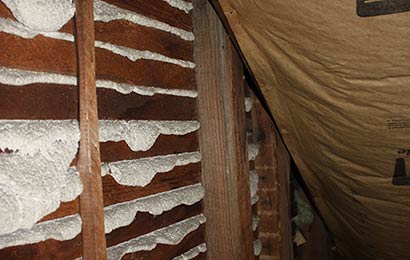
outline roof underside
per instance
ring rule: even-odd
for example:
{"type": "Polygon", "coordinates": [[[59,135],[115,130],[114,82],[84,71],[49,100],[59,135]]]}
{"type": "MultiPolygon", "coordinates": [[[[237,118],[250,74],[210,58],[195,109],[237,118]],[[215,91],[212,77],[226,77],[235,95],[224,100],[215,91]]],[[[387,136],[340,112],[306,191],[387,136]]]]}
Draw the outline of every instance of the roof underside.
{"type": "Polygon", "coordinates": [[[277,0],[219,0],[221,6],[238,41],[242,51],[260,86],[289,149],[334,237],[337,248],[344,259],[379,260],[407,259],[410,255],[410,187],[392,185],[396,158],[404,158],[409,164],[406,153],[410,148],[410,107],[409,103],[410,63],[409,39],[410,35],[410,13],[403,13],[364,18],[357,16],[355,1],[277,0]]]}

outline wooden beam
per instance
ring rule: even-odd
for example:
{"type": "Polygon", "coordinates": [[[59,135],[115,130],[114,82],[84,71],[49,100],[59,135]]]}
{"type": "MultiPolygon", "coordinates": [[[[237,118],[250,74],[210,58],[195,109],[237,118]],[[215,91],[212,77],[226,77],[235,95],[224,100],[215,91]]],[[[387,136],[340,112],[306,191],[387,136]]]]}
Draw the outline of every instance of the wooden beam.
{"type": "Polygon", "coordinates": [[[251,218],[252,219],[249,185],[249,164],[247,156],[247,145],[244,104],[243,65],[218,17],[210,5],[206,0],[194,0],[193,20],[194,32],[196,39],[194,45],[194,59],[197,65],[196,70],[196,77],[198,93],[198,109],[201,128],[199,132],[200,150],[202,155],[202,181],[208,195],[204,198],[204,212],[207,217],[206,236],[207,234],[208,259],[254,260],[251,218]]]}
{"type": "Polygon", "coordinates": [[[87,260],[96,259],[106,259],[106,244],[104,228],[104,220],[100,158],[99,146],[98,123],[97,102],[95,76],[94,24],[93,13],[93,0],[76,0],[76,35],[79,89],[79,100],[80,134],[81,132],[80,142],[79,159],[77,165],[83,185],[83,191],[80,197],[80,212],[82,220],[82,233],[83,259],[87,260]]]}

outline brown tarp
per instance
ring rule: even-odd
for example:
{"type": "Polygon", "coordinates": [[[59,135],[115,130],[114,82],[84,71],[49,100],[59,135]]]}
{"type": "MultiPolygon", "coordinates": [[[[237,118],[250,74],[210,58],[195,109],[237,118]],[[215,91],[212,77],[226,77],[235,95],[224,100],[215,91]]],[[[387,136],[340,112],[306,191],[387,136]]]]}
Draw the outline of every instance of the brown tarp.
{"type": "Polygon", "coordinates": [[[396,158],[404,158],[410,169],[410,159],[405,150],[410,149],[410,12],[363,18],[356,15],[356,1],[280,0],[219,0],[224,12],[244,54],[263,92],[287,145],[335,239],[337,249],[346,260],[370,260],[410,259],[410,186],[394,186],[392,182],[396,158]]]}

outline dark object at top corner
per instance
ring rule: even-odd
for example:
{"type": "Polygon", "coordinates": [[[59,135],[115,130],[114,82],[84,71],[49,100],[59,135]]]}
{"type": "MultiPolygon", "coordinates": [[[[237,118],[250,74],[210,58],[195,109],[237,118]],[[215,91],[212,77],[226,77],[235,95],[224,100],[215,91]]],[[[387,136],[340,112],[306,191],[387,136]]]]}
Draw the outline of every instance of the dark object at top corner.
{"type": "Polygon", "coordinates": [[[371,0],[373,1],[367,0],[357,0],[357,15],[361,17],[368,17],[382,15],[392,14],[410,11],[410,0],[371,0]]]}

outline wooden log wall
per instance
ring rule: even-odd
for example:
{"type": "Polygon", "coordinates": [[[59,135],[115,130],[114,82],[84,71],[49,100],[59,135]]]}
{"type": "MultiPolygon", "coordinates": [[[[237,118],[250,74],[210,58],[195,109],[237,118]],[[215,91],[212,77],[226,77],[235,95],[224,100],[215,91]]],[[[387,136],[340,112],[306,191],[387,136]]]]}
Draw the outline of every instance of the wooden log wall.
{"type": "MultiPolygon", "coordinates": [[[[94,4],[96,77],[100,141],[102,179],[107,255],[108,259],[204,259],[206,255],[205,234],[205,221],[201,202],[204,192],[201,182],[201,156],[199,152],[197,98],[193,55],[194,37],[192,31],[192,4],[188,1],[170,1],[158,0],[146,1],[108,0],[102,1],[96,0],[94,4]]],[[[41,130],[52,137],[54,125],[72,125],[72,143],[77,144],[77,131],[79,108],[76,50],[74,42],[74,20],[72,19],[56,33],[38,33],[22,27],[4,3],[0,1],[0,126],[26,143],[34,140],[13,134],[13,130],[26,127],[36,136],[37,122],[46,124],[41,130]]],[[[81,231],[77,227],[82,224],[78,216],[80,208],[78,194],[74,199],[60,200],[30,227],[23,227],[0,236],[1,246],[0,259],[76,259],[83,255],[81,231]],[[55,235],[50,231],[58,228],[61,232],[55,235]]],[[[4,146],[0,141],[1,156],[11,156],[19,150],[4,146]]],[[[75,153],[66,168],[70,167],[70,176],[77,176],[75,153]]],[[[56,135],[56,140],[50,137],[53,143],[65,142],[56,135]]],[[[70,188],[63,185],[54,188],[70,188]]]]}

